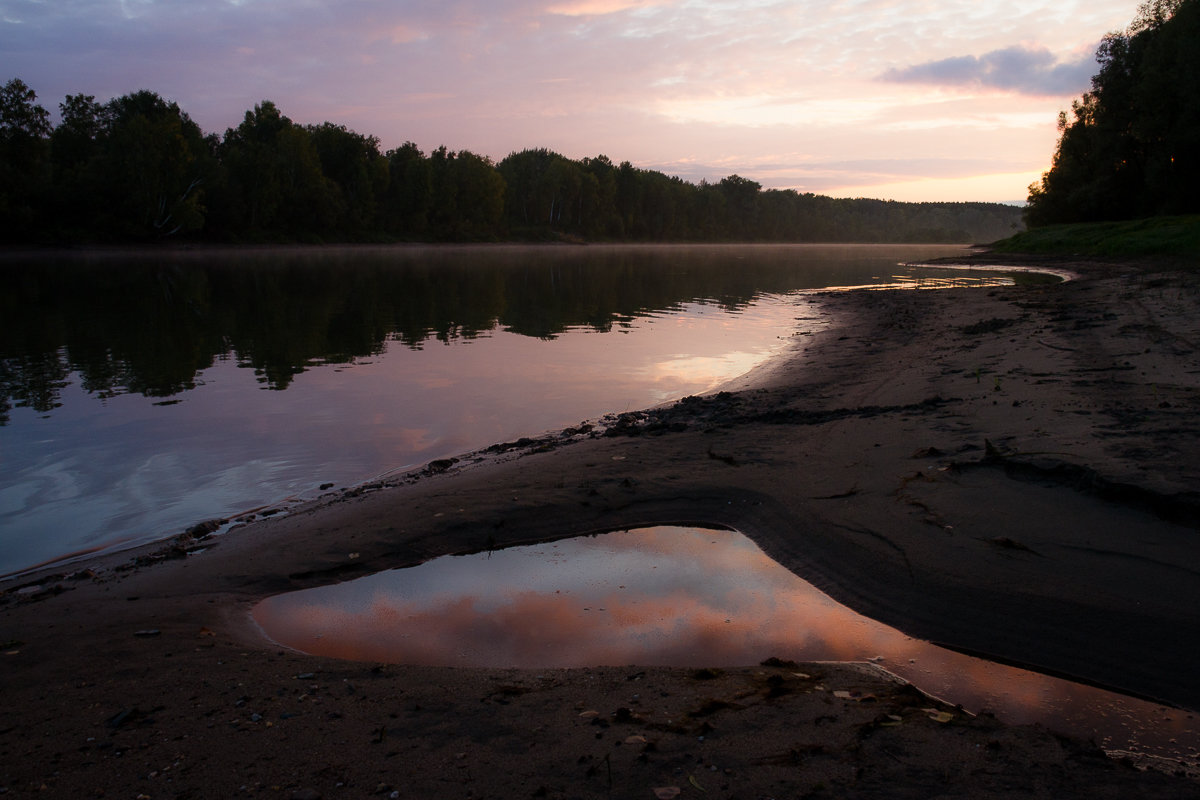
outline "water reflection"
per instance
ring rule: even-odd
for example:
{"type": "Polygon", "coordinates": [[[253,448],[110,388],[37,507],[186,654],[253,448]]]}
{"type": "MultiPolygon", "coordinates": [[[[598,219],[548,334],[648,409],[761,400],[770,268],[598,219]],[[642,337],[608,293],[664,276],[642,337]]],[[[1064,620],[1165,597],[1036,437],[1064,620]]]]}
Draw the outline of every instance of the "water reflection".
{"type": "Polygon", "coordinates": [[[781,346],[796,323],[797,309],[785,298],[769,296],[743,309],[735,320],[708,305],[687,303],[673,312],[640,318],[620,335],[567,330],[551,341],[495,330],[474,340],[454,340],[414,350],[389,341],[378,355],[300,375],[287,391],[260,391],[234,360],[220,360],[197,376],[196,388],[166,407],[134,394],[117,394],[97,404],[75,383],[60,390],[63,403],[48,420],[21,414],[0,436],[0,574],[68,553],[99,546],[146,541],[197,522],[315,491],[321,484],[350,485],[391,470],[570,425],[614,411],[634,409],[709,390],[740,375],[781,346]]]}
{"type": "Polygon", "coordinates": [[[898,261],[954,254],[962,249],[943,246],[720,246],[664,247],[593,246],[584,248],[550,247],[308,249],[62,257],[0,260],[6,290],[0,297],[0,424],[6,423],[14,407],[49,413],[63,404],[63,389],[76,380],[85,392],[101,400],[126,392],[164,399],[196,388],[200,374],[225,359],[252,370],[260,382],[271,389],[287,389],[299,374],[319,365],[348,364],[380,354],[392,340],[417,350],[433,343],[475,339],[497,329],[546,340],[578,327],[605,333],[637,317],[700,301],[735,312],[763,295],[824,286],[885,282],[898,261]]]}
{"type": "Polygon", "coordinates": [[[347,583],[269,598],[254,608],[253,617],[271,639],[300,651],[346,659],[429,665],[545,668],[635,664],[651,665],[725,666],[754,664],[770,656],[798,660],[873,660],[931,693],[974,711],[988,709],[1011,723],[1038,723],[1095,740],[1104,748],[1195,759],[1200,737],[1193,715],[1086,686],[961,655],[909,637],[843,607],[771,559],[750,540],[737,532],[661,527],[606,534],[465,557],[443,557],[409,569],[389,571],[347,583]]]}
{"type": "MultiPolygon", "coordinates": [[[[947,246],[645,246],[523,247],[496,246],[211,251],[0,259],[6,290],[0,294],[0,575],[75,553],[160,539],[198,522],[312,492],[323,484],[356,484],[381,473],[594,418],[706,391],[747,371],[776,351],[802,321],[789,293],[806,288],[890,280],[898,263],[961,252],[947,246]]],[[[1006,279],[995,272],[970,276],[977,283],[1006,279]]],[[[914,269],[913,277],[946,272],[914,269]]]]}

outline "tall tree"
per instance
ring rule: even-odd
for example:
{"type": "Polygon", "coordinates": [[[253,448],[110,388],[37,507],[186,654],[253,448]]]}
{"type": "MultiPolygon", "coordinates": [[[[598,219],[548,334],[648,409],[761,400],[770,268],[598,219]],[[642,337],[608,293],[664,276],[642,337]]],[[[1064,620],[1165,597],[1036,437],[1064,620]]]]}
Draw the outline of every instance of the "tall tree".
{"type": "Polygon", "coordinates": [[[49,112],[37,103],[37,94],[20,79],[13,78],[0,88],[0,239],[25,238],[30,230],[35,225],[48,183],[47,174],[48,138],[51,131],[49,112]]]}
{"type": "Polygon", "coordinates": [[[359,236],[375,230],[377,225],[377,198],[386,191],[388,180],[388,163],[379,150],[379,138],[358,134],[341,125],[325,122],[318,126],[309,126],[308,131],[325,177],[332,182],[336,217],[334,225],[338,231],[353,236],[359,236]]]}
{"type": "Polygon", "coordinates": [[[756,182],[735,174],[720,180],[718,188],[724,200],[727,217],[728,232],[735,238],[752,239],[756,238],[757,208],[761,186],[756,182]]]}
{"type": "Polygon", "coordinates": [[[227,131],[219,149],[228,184],[228,212],[224,224],[254,238],[319,239],[333,231],[337,212],[336,186],[325,176],[310,132],[281,113],[272,101],[265,100],[246,113],[240,126],[227,131]]]}
{"type": "Polygon", "coordinates": [[[459,233],[473,239],[492,239],[500,235],[504,204],[505,183],[492,161],[486,157],[460,150],[451,162],[450,178],[456,185],[455,191],[458,216],[459,233]]]}
{"type": "Polygon", "coordinates": [[[1200,176],[1200,51],[1200,0],[1153,0],[1144,4],[1126,32],[1107,35],[1096,53],[1101,70],[1093,77],[1091,90],[1073,104],[1071,115],[1059,115],[1059,139],[1050,170],[1030,188],[1027,218],[1029,225],[1132,218],[1151,215],[1200,211],[1200,195],[1194,190],[1200,176]]]}
{"type": "Polygon", "coordinates": [[[143,90],[111,100],[104,110],[105,129],[102,135],[99,170],[103,182],[106,216],[114,232],[138,238],[168,236],[202,228],[205,222],[203,201],[205,179],[212,173],[208,147],[200,129],[176,103],[166,101],[154,92],[143,90]]]}
{"type": "Polygon", "coordinates": [[[99,174],[104,136],[109,126],[105,107],[96,101],[94,95],[67,95],[60,105],[60,124],[54,129],[50,139],[53,174],[53,226],[58,236],[67,239],[95,237],[95,223],[107,203],[102,176],[99,174]]]}
{"type": "Polygon", "coordinates": [[[387,153],[388,171],[388,184],[386,189],[381,213],[383,227],[386,232],[406,238],[418,238],[426,235],[429,227],[429,217],[432,206],[433,188],[432,165],[415,143],[407,142],[400,147],[387,153]]]}
{"type": "Polygon", "coordinates": [[[617,212],[616,201],[617,189],[616,168],[606,155],[601,154],[593,158],[584,158],[581,165],[587,176],[591,178],[594,184],[588,183],[588,190],[594,192],[590,206],[585,207],[583,213],[583,234],[591,236],[618,237],[620,230],[620,220],[617,212]]]}
{"type": "Polygon", "coordinates": [[[431,154],[432,188],[431,227],[437,238],[477,240],[493,239],[500,235],[504,208],[505,181],[489,158],[465,151],[453,152],[442,146],[431,154]]]}
{"type": "Polygon", "coordinates": [[[588,215],[593,214],[600,190],[599,180],[588,173],[586,165],[566,158],[560,154],[543,148],[512,153],[496,166],[506,185],[506,206],[509,224],[519,229],[538,227],[578,231],[582,229],[586,206],[588,215]]]}

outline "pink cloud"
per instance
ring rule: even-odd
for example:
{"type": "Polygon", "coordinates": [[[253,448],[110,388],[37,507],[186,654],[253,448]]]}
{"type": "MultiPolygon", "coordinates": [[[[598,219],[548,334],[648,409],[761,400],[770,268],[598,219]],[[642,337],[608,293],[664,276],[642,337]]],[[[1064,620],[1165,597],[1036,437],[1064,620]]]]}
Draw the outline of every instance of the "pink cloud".
{"type": "Polygon", "coordinates": [[[199,0],[185,4],[139,3],[128,17],[114,4],[12,3],[0,25],[0,44],[10,76],[23,78],[52,110],[66,94],[91,93],[101,100],[147,87],[179,103],[207,131],[222,132],[262,99],[270,99],[297,122],[333,121],[379,137],[387,148],[412,140],[427,151],[443,144],[500,158],[512,150],[545,146],[575,158],[602,153],[643,166],[688,164],[689,175],[718,179],[734,171],[754,177],[754,164],[792,161],[791,173],[808,174],[812,190],[874,179],[848,171],[826,184],[807,171],[806,162],[848,165],[863,159],[905,159],[927,164],[930,151],[961,164],[990,157],[1045,165],[1053,149],[1056,111],[1069,105],[1081,53],[1107,31],[1128,23],[1128,0],[1066,0],[1014,14],[1006,8],[978,7],[968,15],[956,4],[932,4],[917,10],[878,0],[853,5],[741,5],[663,0],[416,0],[401,5],[377,0],[295,4],[271,0],[234,4],[220,0],[199,0]],[[944,121],[943,92],[961,97],[990,94],[996,114],[1008,114],[993,137],[977,126],[968,138],[944,121]],[[1064,92],[1025,104],[1021,120],[997,93],[996,86],[1064,92]],[[973,157],[964,153],[960,142],[976,138],[973,157]]]}
{"type": "Polygon", "coordinates": [[[546,10],[550,13],[568,16],[593,16],[610,14],[633,9],[664,4],[664,0],[566,0],[549,6],[546,10]]]}

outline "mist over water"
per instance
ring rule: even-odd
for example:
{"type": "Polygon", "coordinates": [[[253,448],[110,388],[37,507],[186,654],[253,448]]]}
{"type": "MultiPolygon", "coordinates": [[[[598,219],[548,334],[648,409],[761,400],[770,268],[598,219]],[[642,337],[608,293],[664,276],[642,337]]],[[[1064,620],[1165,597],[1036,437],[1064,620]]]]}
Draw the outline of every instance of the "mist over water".
{"type": "Polygon", "coordinates": [[[0,575],[76,552],[140,543],[171,535],[192,524],[315,491],[322,483],[344,485],[490,444],[708,391],[744,373],[783,347],[805,313],[790,295],[804,289],[893,282],[896,275],[945,277],[946,270],[898,270],[897,264],[963,252],[955,246],[801,246],[371,247],[78,255],[0,261],[7,290],[0,301],[0,575]]]}

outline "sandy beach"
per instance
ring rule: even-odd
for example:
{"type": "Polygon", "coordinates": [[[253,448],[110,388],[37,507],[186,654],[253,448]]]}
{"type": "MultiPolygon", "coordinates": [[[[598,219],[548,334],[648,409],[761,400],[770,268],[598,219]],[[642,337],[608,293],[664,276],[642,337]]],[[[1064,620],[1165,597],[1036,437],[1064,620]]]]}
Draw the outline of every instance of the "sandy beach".
{"type": "Polygon", "coordinates": [[[602,425],[537,434],[369,485],[336,489],[289,514],[258,515],[215,537],[203,525],[160,544],[45,570],[0,584],[0,794],[64,797],[548,797],[1200,797],[1200,782],[1108,758],[1093,744],[947,707],[865,665],[751,664],[735,669],[615,667],[533,671],[407,667],[311,657],[272,646],[248,619],[253,603],[272,594],[339,581],[436,557],[654,524],[723,526],[743,532],[785,566],[841,602],[902,631],[949,647],[1194,710],[1200,706],[1200,278],[1189,265],[1058,261],[1048,265],[1073,273],[1071,282],[995,289],[821,292],[796,297],[798,317],[820,316],[818,330],[799,329],[783,355],[716,394],[612,418],[602,425]]]}

